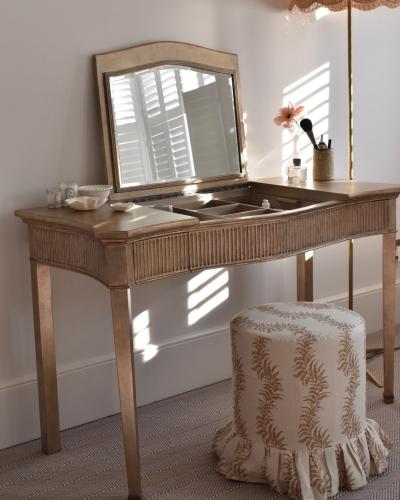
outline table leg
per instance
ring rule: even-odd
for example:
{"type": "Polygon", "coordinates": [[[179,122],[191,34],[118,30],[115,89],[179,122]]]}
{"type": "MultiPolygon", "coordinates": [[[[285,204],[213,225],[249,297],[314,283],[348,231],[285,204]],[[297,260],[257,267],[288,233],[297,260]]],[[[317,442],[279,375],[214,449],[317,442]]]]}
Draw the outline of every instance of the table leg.
{"type": "Polygon", "coordinates": [[[129,289],[119,289],[115,288],[110,290],[111,296],[111,300],[115,347],[117,369],[124,444],[127,476],[129,495],[130,498],[139,499],[141,495],[139,449],[137,426],[137,414],[135,386],[133,336],[131,305],[131,295],[129,289]]]}
{"type": "Polygon", "coordinates": [[[395,335],[395,286],[396,264],[396,233],[388,233],[383,235],[383,334],[384,356],[384,403],[393,403],[394,399],[394,357],[395,335]]]}
{"type": "Polygon", "coordinates": [[[53,323],[51,289],[51,279],[49,266],[31,261],[32,293],[33,305],[37,371],[42,448],[43,452],[47,454],[55,453],[61,449],[60,438],[57,381],[53,323]]]}
{"type": "Polygon", "coordinates": [[[297,301],[313,302],[313,251],[309,251],[297,255],[297,301]]]}

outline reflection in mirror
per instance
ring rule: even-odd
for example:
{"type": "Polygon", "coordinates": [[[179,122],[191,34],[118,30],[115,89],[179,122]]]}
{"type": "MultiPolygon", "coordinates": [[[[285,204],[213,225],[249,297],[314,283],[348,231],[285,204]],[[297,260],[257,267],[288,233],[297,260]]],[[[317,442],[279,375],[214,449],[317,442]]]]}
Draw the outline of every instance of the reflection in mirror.
{"type": "Polygon", "coordinates": [[[165,65],[155,68],[109,76],[109,86],[112,110],[114,135],[118,163],[119,183],[121,188],[193,178],[203,178],[240,173],[241,170],[235,112],[232,75],[190,68],[186,66],[165,65]]]}

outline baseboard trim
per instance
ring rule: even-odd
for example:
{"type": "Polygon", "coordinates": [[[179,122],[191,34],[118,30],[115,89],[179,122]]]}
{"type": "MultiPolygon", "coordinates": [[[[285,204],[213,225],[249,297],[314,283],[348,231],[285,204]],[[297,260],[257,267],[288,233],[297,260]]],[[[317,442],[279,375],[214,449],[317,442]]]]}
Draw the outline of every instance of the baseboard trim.
{"type": "MultiPolygon", "coordinates": [[[[115,353],[111,353],[106,355],[88,358],[82,361],[65,364],[62,368],[57,371],[57,376],[59,377],[71,375],[89,368],[93,368],[106,364],[115,362],[115,353]]],[[[180,345],[196,341],[200,339],[220,335],[221,333],[226,334],[227,329],[220,329],[173,337],[166,341],[157,345],[158,352],[168,349],[176,347],[180,345]]],[[[36,384],[36,372],[25,376],[12,379],[6,383],[0,384],[0,392],[7,390],[11,390],[31,384],[36,384]]],[[[135,363],[140,362],[140,358],[144,355],[142,351],[137,351],[135,354],[135,363]]]]}
{"type": "MultiPolygon", "coordinates": [[[[231,367],[228,328],[211,331],[174,337],[157,346],[157,354],[148,361],[144,361],[143,353],[137,352],[135,356],[138,404],[143,405],[231,377],[231,367]]],[[[114,353],[109,354],[62,366],[58,373],[61,429],[65,429],[119,412],[119,406],[114,353]]],[[[7,408],[0,415],[0,449],[39,437],[39,421],[36,374],[31,374],[27,376],[14,379],[0,385],[0,408],[7,408]]],[[[356,310],[365,317],[369,334],[381,329],[382,315],[381,286],[376,285],[356,290],[354,297],[356,310]]],[[[347,307],[347,295],[345,293],[318,300],[347,307]]],[[[400,323],[400,311],[396,310],[396,324],[400,323]]],[[[395,287],[400,288],[400,280],[395,287]]]]}
{"type": "MultiPolygon", "coordinates": [[[[354,310],[360,313],[366,319],[367,334],[378,332],[382,328],[383,316],[382,291],[382,284],[376,284],[374,285],[357,289],[354,294],[354,310]]],[[[317,302],[321,302],[334,303],[343,307],[348,307],[348,293],[342,293],[317,300],[317,302]]],[[[396,325],[400,324],[400,309],[396,307],[396,314],[395,321],[396,325]]],[[[400,280],[396,280],[396,296],[399,292],[398,291],[400,287],[400,280]]]]}
{"type": "MultiPolygon", "coordinates": [[[[157,355],[148,361],[144,361],[142,352],[135,353],[135,365],[137,388],[137,401],[140,406],[222,380],[230,378],[230,353],[227,329],[219,330],[173,338],[158,347],[157,355]],[[212,370],[203,367],[213,367],[212,370]]],[[[87,359],[83,362],[64,365],[58,373],[58,381],[60,408],[60,426],[63,430],[111,415],[119,412],[119,404],[115,360],[114,354],[87,359]]],[[[7,410],[0,413],[0,450],[5,448],[40,437],[40,430],[36,375],[32,374],[11,381],[0,388],[0,407],[7,410]]]]}

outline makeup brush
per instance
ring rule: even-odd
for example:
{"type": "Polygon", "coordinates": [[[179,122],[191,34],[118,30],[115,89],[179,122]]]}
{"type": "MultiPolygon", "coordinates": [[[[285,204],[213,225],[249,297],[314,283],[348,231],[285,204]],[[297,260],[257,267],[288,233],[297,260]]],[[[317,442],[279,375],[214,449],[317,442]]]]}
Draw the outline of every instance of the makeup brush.
{"type": "Polygon", "coordinates": [[[313,125],[311,120],[307,118],[305,118],[300,121],[300,126],[303,130],[308,136],[315,149],[319,149],[318,148],[314,135],[313,130],[313,125]]]}

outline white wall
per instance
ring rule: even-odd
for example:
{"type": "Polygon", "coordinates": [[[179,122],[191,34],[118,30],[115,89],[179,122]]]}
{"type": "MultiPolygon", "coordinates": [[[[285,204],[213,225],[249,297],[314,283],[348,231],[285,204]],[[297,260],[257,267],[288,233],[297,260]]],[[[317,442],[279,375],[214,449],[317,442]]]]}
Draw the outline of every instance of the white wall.
{"type": "MultiPolygon", "coordinates": [[[[151,41],[177,39],[239,54],[244,109],[247,114],[249,169],[258,178],[281,173],[281,131],[270,122],[282,100],[282,89],[325,62],[330,62],[330,132],[335,141],[337,174],[345,176],[346,140],[346,79],[345,13],[331,14],[316,22],[313,15],[289,15],[277,0],[113,0],[34,0],[0,0],[0,150],[1,154],[0,221],[0,449],[39,435],[32,315],[26,227],[12,215],[15,209],[43,204],[43,190],[62,181],[103,182],[100,140],[91,54],[151,41]]],[[[143,365],[138,355],[139,401],[148,402],[229,376],[229,353],[226,329],[229,318],[246,305],[269,300],[289,300],[295,298],[294,259],[229,269],[229,298],[193,325],[188,326],[188,276],[141,286],[134,290],[135,315],[149,309],[151,343],[160,346],[159,354],[143,365]]],[[[108,292],[100,284],[82,276],[54,270],[54,307],[58,364],[60,375],[61,421],[64,428],[118,411],[108,292]]],[[[355,156],[357,177],[372,180],[398,182],[399,133],[398,123],[400,72],[397,47],[400,41],[400,11],[379,10],[354,16],[355,62],[355,156]]],[[[357,243],[356,287],[362,288],[358,307],[371,318],[370,329],[378,328],[379,308],[377,287],[380,283],[379,238],[357,243]]],[[[319,251],[316,258],[317,297],[321,298],[345,293],[346,257],[343,244],[319,251]]]]}

